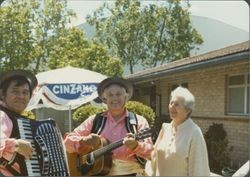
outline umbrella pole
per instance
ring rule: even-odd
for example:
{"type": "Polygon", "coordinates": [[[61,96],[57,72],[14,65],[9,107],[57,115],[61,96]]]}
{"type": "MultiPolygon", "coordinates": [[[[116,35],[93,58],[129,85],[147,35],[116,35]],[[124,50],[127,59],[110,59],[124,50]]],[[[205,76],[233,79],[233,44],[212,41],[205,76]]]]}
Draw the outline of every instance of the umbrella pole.
{"type": "Polygon", "coordinates": [[[71,113],[71,105],[69,105],[69,132],[71,132],[72,126],[71,113]]]}

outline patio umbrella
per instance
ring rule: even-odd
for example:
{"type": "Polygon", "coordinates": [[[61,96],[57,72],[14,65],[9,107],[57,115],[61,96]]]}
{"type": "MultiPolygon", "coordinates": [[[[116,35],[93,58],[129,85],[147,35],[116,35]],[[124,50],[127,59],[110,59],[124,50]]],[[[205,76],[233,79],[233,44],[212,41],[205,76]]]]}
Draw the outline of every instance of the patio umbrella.
{"type": "Polygon", "coordinates": [[[39,73],[36,76],[38,80],[38,84],[27,107],[27,110],[30,110],[43,107],[52,108],[56,110],[69,110],[69,114],[70,130],[71,128],[71,109],[75,109],[84,104],[93,100],[98,97],[97,88],[99,83],[107,77],[99,73],[84,69],[72,67],[65,67],[63,68],[57,69],[39,73]]]}

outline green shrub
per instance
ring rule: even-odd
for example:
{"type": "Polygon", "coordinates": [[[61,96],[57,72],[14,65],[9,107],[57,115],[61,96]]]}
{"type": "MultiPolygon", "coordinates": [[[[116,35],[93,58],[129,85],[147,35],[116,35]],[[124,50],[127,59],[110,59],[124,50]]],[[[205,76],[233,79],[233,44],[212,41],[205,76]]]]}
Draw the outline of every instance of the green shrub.
{"type": "Polygon", "coordinates": [[[126,103],[126,107],[129,111],[142,116],[146,118],[149,124],[153,126],[156,116],[153,110],[148,106],[136,101],[130,101],[126,103]]]}
{"type": "Polygon", "coordinates": [[[103,108],[100,108],[90,104],[89,104],[82,106],[76,110],[73,114],[73,119],[77,125],[78,125],[84,121],[90,116],[104,111],[107,109],[103,108]]]}
{"type": "Polygon", "coordinates": [[[208,151],[208,155],[210,168],[212,172],[221,174],[223,168],[230,165],[229,151],[228,146],[228,142],[227,137],[226,139],[227,134],[222,124],[213,123],[209,128],[207,132],[204,135],[204,137],[206,141],[208,151]]]}
{"type": "MultiPolygon", "coordinates": [[[[150,125],[153,125],[155,117],[156,117],[155,114],[151,108],[139,102],[133,101],[129,101],[128,103],[127,101],[126,107],[128,110],[136,114],[138,114],[146,118],[150,125]]],[[[105,108],[99,108],[93,105],[89,104],[87,105],[85,105],[77,109],[73,114],[73,119],[77,125],[78,125],[85,120],[91,115],[102,112],[106,110],[105,108]]]]}

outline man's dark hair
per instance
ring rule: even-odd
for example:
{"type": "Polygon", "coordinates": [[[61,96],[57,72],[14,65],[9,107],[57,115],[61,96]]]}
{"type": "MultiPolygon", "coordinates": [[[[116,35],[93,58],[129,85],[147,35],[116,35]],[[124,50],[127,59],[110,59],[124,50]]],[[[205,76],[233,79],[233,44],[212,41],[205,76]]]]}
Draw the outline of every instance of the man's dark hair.
{"type": "Polygon", "coordinates": [[[31,86],[29,82],[26,78],[27,77],[21,76],[17,76],[19,75],[15,76],[14,76],[8,79],[2,83],[0,87],[2,90],[2,94],[5,95],[6,95],[7,90],[9,87],[11,82],[14,81],[16,82],[15,86],[21,86],[27,84],[28,84],[29,88],[30,96],[31,98],[32,92],[31,86]]]}

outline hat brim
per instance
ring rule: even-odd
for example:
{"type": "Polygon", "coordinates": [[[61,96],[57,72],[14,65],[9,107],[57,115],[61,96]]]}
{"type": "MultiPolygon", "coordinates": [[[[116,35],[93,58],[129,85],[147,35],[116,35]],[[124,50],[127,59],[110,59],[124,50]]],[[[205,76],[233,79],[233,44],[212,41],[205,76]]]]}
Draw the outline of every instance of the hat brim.
{"type": "Polygon", "coordinates": [[[128,81],[122,78],[116,77],[112,77],[110,78],[104,79],[98,86],[98,94],[100,98],[101,98],[104,103],[106,103],[106,101],[103,97],[103,93],[105,89],[106,88],[110,86],[110,85],[114,85],[116,84],[121,86],[126,89],[126,91],[128,94],[128,101],[133,95],[133,85],[128,81]]]}
{"type": "Polygon", "coordinates": [[[26,78],[30,85],[32,90],[33,91],[35,87],[36,87],[38,83],[37,79],[34,74],[33,74],[30,72],[23,70],[11,70],[13,71],[9,71],[3,74],[1,74],[0,81],[0,92],[2,88],[2,84],[7,80],[13,77],[18,76],[22,76],[26,78]]]}

